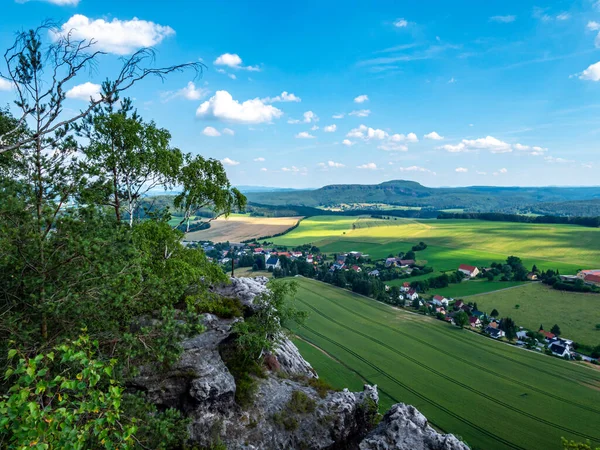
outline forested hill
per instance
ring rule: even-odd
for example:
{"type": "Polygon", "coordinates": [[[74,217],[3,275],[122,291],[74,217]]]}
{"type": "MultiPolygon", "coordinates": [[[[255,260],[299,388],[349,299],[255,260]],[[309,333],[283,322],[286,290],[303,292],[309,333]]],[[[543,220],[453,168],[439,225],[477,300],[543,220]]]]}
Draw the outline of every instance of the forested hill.
{"type": "Polygon", "coordinates": [[[583,210],[576,213],[582,215],[600,215],[600,186],[596,187],[507,187],[479,186],[452,188],[433,188],[424,186],[416,182],[403,180],[394,180],[375,185],[348,184],[344,185],[330,185],[314,190],[307,190],[276,192],[263,192],[247,193],[250,202],[268,205],[296,205],[316,207],[320,206],[331,207],[342,204],[379,203],[402,206],[415,206],[436,209],[459,208],[476,212],[498,211],[509,212],[535,212],[536,205],[543,204],[544,213],[551,213],[554,207],[561,209],[561,214],[569,214],[569,202],[578,201],[577,208],[583,210]]]}

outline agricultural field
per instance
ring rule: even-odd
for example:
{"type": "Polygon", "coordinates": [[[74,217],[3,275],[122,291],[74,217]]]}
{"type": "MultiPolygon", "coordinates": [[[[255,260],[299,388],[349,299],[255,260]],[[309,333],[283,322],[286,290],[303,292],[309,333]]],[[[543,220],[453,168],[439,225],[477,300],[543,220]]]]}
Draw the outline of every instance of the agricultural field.
{"type": "Polygon", "coordinates": [[[600,294],[567,292],[555,290],[541,283],[530,283],[517,288],[469,297],[469,301],[477,302],[479,310],[489,312],[495,307],[503,317],[509,316],[519,325],[530,329],[537,330],[541,324],[549,331],[553,324],[558,324],[564,337],[571,339],[577,342],[594,346],[600,344],[600,331],[595,328],[596,324],[600,323],[600,294]],[[518,304],[519,308],[514,307],[518,304]]]}
{"type": "Polygon", "coordinates": [[[493,261],[501,262],[511,255],[520,256],[527,268],[535,264],[541,269],[558,269],[562,274],[575,273],[578,269],[600,267],[600,229],[569,225],[510,223],[470,220],[404,219],[400,218],[387,220],[338,216],[320,216],[305,219],[297,228],[286,234],[273,239],[276,244],[293,246],[309,242],[329,253],[353,250],[368,253],[373,259],[380,259],[407,249],[420,241],[426,242],[429,248],[417,254],[417,259],[424,260],[437,271],[455,270],[461,262],[486,267],[493,261]]]}
{"type": "Polygon", "coordinates": [[[491,282],[481,279],[475,279],[471,280],[466,280],[458,284],[450,284],[447,288],[433,289],[427,294],[437,294],[442,295],[448,298],[461,298],[489,292],[512,288],[526,284],[531,282],[511,281],[504,282],[498,281],[491,282]]]}
{"type": "Polygon", "coordinates": [[[261,276],[266,276],[264,277],[272,278],[273,273],[266,270],[259,270],[255,271],[250,267],[240,267],[235,269],[234,273],[236,278],[246,277],[253,278],[261,276]]]}
{"type": "Polygon", "coordinates": [[[220,218],[212,221],[209,229],[192,232],[186,234],[185,239],[193,241],[232,242],[238,243],[246,240],[268,236],[284,232],[297,224],[303,217],[252,217],[248,215],[240,214],[233,214],[226,218],[220,218]]]}
{"type": "Polygon", "coordinates": [[[298,278],[297,306],[311,313],[304,326],[291,327],[299,337],[314,346],[300,345],[300,349],[308,361],[322,371],[321,377],[335,386],[349,385],[354,388],[358,383],[357,377],[378,386],[383,395],[382,408],[387,408],[389,402],[404,402],[413,405],[426,415],[432,425],[441,430],[459,435],[474,449],[543,449],[559,448],[561,437],[600,444],[600,372],[580,363],[569,362],[516,348],[430,318],[410,313],[314,280],[298,278]]]}

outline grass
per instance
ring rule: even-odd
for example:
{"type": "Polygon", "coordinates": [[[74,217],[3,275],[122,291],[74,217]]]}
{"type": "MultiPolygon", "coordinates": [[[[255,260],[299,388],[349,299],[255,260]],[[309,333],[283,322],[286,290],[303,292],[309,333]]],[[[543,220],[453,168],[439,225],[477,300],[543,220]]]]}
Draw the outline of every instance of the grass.
{"type": "Polygon", "coordinates": [[[251,267],[242,267],[240,268],[236,268],[234,272],[235,276],[239,278],[242,277],[248,277],[252,278],[260,276],[265,276],[269,278],[272,278],[272,273],[265,270],[261,270],[253,271],[251,267]]]}
{"type": "Polygon", "coordinates": [[[572,363],[512,347],[432,319],[392,308],[383,304],[313,280],[299,279],[298,306],[312,313],[304,326],[293,328],[296,334],[327,352],[341,363],[326,361],[327,355],[301,344],[300,350],[317,369],[325,368],[323,376],[332,384],[343,383],[352,373],[372,384],[377,384],[381,392],[394,402],[404,402],[417,406],[438,429],[460,435],[475,449],[525,449],[558,448],[562,436],[580,441],[588,439],[597,445],[600,441],[600,372],[572,363]]]}
{"type": "Polygon", "coordinates": [[[511,288],[517,286],[521,286],[527,282],[512,281],[506,282],[497,281],[489,282],[486,280],[468,280],[458,284],[451,284],[445,288],[431,290],[429,293],[442,295],[449,298],[459,298],[511,288]]]}
{"type": "Polygon", "coordinates": [[[392,220],[383,220],[342,216],[320,216],[304,219],[297,228],[286,234],[273,239],[275,243],[290,246],[311,243],[319,247],[322,251],[330,253],[353,250],[364,252],[377,259],[409,250],[411,246],[421,241],[428,243],[428,248],[416,255],[418,259],[425,260],[438,271],[455,270],[461,262],[485,267],[494,261],[501,262],[511,255],[520,256],[528,268],[535,264],[541,269],[558,269],[562,273],[575,273],[578,269],[600,267],[600,229],[569,225],[510,223],[469,220],[404,219],[392,220]]]}
{"type": "Polygon", "coordinates": [[[559,291],[553,289],[540,283],[531,283],[519,288],[470,297],[469,301],[477,302],[479,309],[488,312],[495,308],[503,316],[509,316],[519,325],[536,331],[542,323],[548,332],[554,324],[558,324],[563,336],[578,342],[591,345],[600,345],[600,331],[595,328],[596,324],[600,322],[600,295],[559,291]],[[514,308],[516,304],[520,305],[519,309],[514,308]]]}

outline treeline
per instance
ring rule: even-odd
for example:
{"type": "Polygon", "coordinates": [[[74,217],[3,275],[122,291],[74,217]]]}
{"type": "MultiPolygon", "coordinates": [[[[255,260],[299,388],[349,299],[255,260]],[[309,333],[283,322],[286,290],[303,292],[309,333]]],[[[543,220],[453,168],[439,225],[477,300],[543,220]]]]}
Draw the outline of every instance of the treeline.
{"type": "Polygon", "coordinates": [[[567,217],[546,215],[542,216],[531,216],[515,214],[497,213],[452,213],[442,212],[436,217],[439,219],[471,219],[493,221],[549,224],[569,224],[590,227],[600,227],[600,216],[594,217],[567,217]]]}
{"type": "Polygon", "coordinates": [[[442,213],[438,210],[432,209],[410,210],[399,209],[397,210],[389,210],[359,209],[339,211],[331,211],[307,206],[295,205],[287,205],[283,206],[253,203],[249,203],[245,210],[252,216],[266,217],[309,216],[351,216],[370,215],[376,218],[398,217],[403,218],[436,218],[442,213]]]}

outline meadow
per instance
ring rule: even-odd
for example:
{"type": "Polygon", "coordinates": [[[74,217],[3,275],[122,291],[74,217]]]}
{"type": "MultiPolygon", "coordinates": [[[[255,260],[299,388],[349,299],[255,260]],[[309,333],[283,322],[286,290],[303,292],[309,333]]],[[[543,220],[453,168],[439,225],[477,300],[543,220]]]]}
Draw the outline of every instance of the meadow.
{"type": "Polygon", "coordinates": [[[300,350],[328,382],[337,387],[348,385],[358,390],[359,379],[378,386],[382,395],[382,409],[386,409],[390,403],[403,402],[413,405],[426,415],[432,425],[441,430],[459,435],[474,449],[524,449],[559,448],[561,436],[582,441],[588,439],[596,446],[600,441],[600,372],[580,363],[568,362],[509,346],[427,317],[410,313],[317,281],[298,278],[297,306],[311,313],[304,325],[292,327],[297,336],[315,346],[300,343],[300,350]]]}
{"type": "Polygon", "coordinates": [[[187,233],[185,239],[193,241],[232,242],[236,243],[252,239],[275,235],[284,232],[297,224],[303,217],[254,217],[242,214],[233,214],[226,218],[220,218],[212,221],[209,229],[187,233]]]}
{"type": "Polygon", "coordinates": [[[411,246],[421,241],[428,243],[428,249],[417,253],[417,259],[424,260],[438,272],[456,269],[462,263],[486,267],[492,262],[501,262],[511,255],[520,256],[527,268],[535,264],[541,269],[558,269],[562,274],[573,273],[582,268],[600,267],[600,229],[569,225],[510,223],[469,220],[403,219],[389,220],[360,217],[330,216],[307,217],[291,232],[273,239],[276,244],[292,246],[307,243],[315,244],[324,252],[330,253],[354,250],[367,253],[374,259],[384,258],[391,254],[409,250],[411,246]]]}
{"type": "Polygon", "coordinates": [[[490,313],[495,307],[503,317],[509,316],[519,325],[536,331],[542,324],[548,332],[554,324],[558,324],[564,337],[571,339],[577,342],[595,346],[600,344],[600,331],[594,327],[600,323],[600,294],[577,293],[558,291],[540,283],[531,283],[517,288],[469,297],[469,301],[477,302],[479,309],[490,313]],[[517,303],[519,308],[514,308],[517,303]]]}

